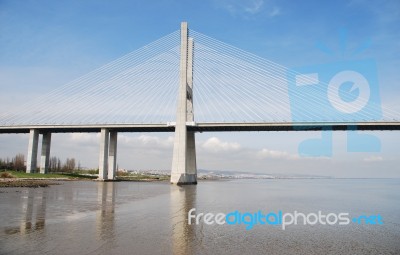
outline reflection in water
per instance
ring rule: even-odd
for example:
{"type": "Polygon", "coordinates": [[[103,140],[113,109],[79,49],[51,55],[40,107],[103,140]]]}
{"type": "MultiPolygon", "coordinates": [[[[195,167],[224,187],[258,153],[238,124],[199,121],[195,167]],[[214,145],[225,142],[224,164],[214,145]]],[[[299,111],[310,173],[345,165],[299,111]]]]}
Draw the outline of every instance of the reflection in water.
{"type": "Polygon", "coordinates": [[[108,183],[72,181],[46,188],[31,189],[23,188],[0,189],[0,254],[199,254],[306,254],[310,255],[330,253],[351,254],[399,254],[400,218],[400,179],[310,179],[294,180],[276,179],[274,180],[233,180],[229,182],[203,182],[197,186],[180,187],[163,183],[136,183],[122,182],[108,183]],[[256,226],[250,231],[245,230],[244,226],[234,226],[211,224],[188,225],[187,214],[191,208],[196,208],[196,214],[209,212],[216,213],[237,210],[255,212],[259,210],[281,211],[326,212],[344,211],[356,215],[364,213],[379,213],[384,219],[384,226],[351,224],[347,226],[305,225],[293,226],[286,231],[270,226],[256,226]]]}
{"type": "Polygon", "coordinates": [[[111,182],[98,182],[98,201],[100,208],[97,212],[96,221],[96,229],[97,237],[103,240],[114,240],[115,236],[114,235],[115,220],[114,220],[116,190],[115,183],[111,182]]]}
{"type": "Polygon", "coordinates": [[[171,211],[172,237],[172,244],[173,254],[192,254],[193,248],[193,241],[195,233],[195,225],[188,225],[187,217],[188,211],[196,206],[196,191],[197,187],[196,185],[178,186],[172,185],[171,188],[171,207],[170,205],[171,211]]]}
{"type": "Polygon", "coordinates": [[[37,204],[36,220],[35,229],[38,230],[44,229],[45,225],[46,211],[46,199],[45,190],[43,189],[38,192],[42,195],[40,195],[40,200],[37,204]]]}
{"type": "Polygon", "coordinates": [[[44,229],[45,225],[46,209],[46,198],[44,189],[27,189],[27,195],[22,197],[21,202],[22,200],[22,210],[24,213],[20,223],[20,227],[15,227],[7,228],[5,231],[6,234],[11,234],[20,233],[22,236],[30,232],[44,229]]]}

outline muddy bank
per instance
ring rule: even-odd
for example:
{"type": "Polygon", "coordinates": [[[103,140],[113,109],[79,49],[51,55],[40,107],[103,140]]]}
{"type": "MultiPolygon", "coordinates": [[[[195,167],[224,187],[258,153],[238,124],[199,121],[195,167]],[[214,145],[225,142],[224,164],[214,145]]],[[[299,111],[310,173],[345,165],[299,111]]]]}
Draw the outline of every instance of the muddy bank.
{"type": "Polygon", "coordinates": [[[47,187],[50,185],[58,185],[59,183],[46,180],[31,180],[11,179],[0,179],[0,188],[13,187],[28,187],[32,188],[47,187]]]}

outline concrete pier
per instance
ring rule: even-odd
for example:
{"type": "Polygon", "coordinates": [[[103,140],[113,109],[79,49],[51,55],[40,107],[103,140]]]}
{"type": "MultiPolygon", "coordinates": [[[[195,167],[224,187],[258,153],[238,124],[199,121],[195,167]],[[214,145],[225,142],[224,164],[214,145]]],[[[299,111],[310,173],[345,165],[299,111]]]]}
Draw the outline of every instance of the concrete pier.
{"type": "Polygon", "coordinates": [[[51,133],[49,132],[43,134],[42,144],[41,153],[40,172],[40,173],[44,174],[48,173],[49,167],[50,156],[51,140],[51,133]]]}
{"type": "Polygon", "coordinates": [[[106,181],[107,180],[114,180],[116,176],[117,160],[117,141],[118,133],[115,131],[110,131],[109,129],[103,128],[101,130],[100,141],[99,164],[99,173],[98,180],[106,181]]]}
{"type": "Polygon", "coordinates": [[[114,180],[116,176],[117,160],[117,139],[118,133],[115,131],[111,131],[110,134],[109,150],[108,167],[108,180],[114,180]]]}
{"type": "Polygon", "coordinates": [[[193,80],[192,76],[193,56],[193,40],[188,38],[188,27],[186,22],[182,22],[181,25],[180,73],[180,82],[175,133],[173,156],[171,175],[171,183],[176,184],[197,184],[197,173],[195,147],[195,137],[193,132],[187,132],[186,122],[193,121],[193,80]]]}
{"type": "Polygon", "coordinates": [[[99,172],[98,179],[101,180],[107,180],[108,178],[108,162],[109,142],[109,129],[103,128],[101,130],[100,140],[100,144],[99,163],[99,172]]]}
{"type": "Polygon", "coordinates": [[[29,138],[28,151],[27,158],[27,162],[26,173],[32,173],[36,172],[37,166],[37,153],[38,149],[39,131],[36,129],[31,129],[30,131],[29,138]]]}

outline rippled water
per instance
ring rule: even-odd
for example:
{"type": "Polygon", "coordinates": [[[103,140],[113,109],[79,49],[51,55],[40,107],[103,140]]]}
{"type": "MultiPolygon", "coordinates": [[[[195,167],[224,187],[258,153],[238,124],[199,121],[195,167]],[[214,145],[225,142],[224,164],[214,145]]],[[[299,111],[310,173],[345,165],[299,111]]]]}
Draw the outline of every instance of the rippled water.
{"type": "Polygon", "coordinates": [[[204,181],[195,186],[178,187],[167,183],[150,183],[122,182],[110,183],[77,181],[64,183],[46,188],[14,188],[0,189],[0,254],[400,254],[400,179],[340,179],[318,180],[282,180],[271,180],[204,181]],[[187,212],[192,208],[196,208],[197,212],[227,213],[236,210],[254,212],[261,210],[265,212],[281,210],[285,212],[300,211],[306,213],[321,211],[326,212],[348,212],[356,215],[369,214],[381,214],[384,225],[362,225],[352,224],[344,226],[305,225],[289,226],[285,231],[276,226],[258,225],[247,231],[243,225],[188,225],[187,212]]]}

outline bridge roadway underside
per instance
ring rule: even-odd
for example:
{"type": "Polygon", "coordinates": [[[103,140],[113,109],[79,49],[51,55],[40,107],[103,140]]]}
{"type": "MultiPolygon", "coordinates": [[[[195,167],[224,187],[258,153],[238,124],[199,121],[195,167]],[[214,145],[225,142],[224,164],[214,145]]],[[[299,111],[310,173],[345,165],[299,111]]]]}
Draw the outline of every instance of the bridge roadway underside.
{"type": "MultiPolygon", "coordinates": [[[[360,122],[356,123],[338,122],[328,122],[324,123],[320,122],[298,122],[294,123],[290,122],[284,122],[280,123],[197,123],[194,125],[187,125],[188,131],[201,132],[224,132],[247,131],[318,131],[322,130],[345,131],[350,130],[369,131],[400,130],[400,122],[360,122]]],[[[174,132],[176,128],[172,125],[162,124],[101,124],[96,125],[37,125],[15,126],[0,126],[0,133],[28,133],[33,129],[38,130],[40,134],[47,133],[98,133],[105,128],[111,131],[120,132],[174,132]]]]}

